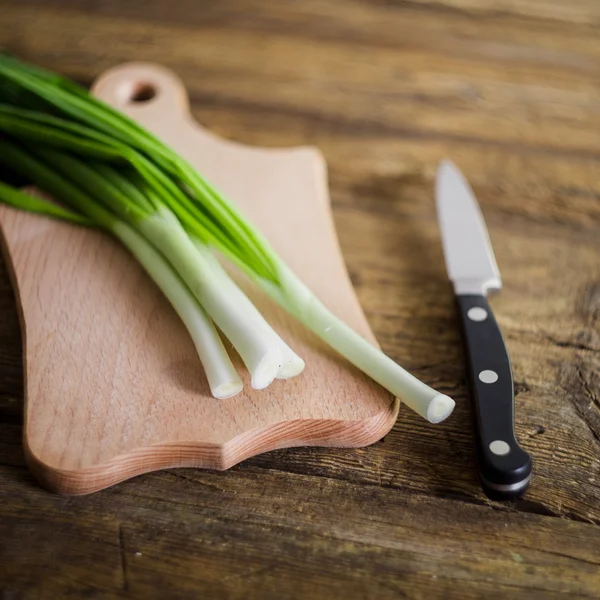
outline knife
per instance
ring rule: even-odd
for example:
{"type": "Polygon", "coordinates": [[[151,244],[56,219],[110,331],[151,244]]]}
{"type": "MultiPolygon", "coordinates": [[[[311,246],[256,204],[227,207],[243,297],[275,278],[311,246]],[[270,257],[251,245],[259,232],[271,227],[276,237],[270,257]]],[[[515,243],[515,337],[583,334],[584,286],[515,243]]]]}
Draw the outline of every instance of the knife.
{"type": "Polygon", "coordinates": [[[505,500],[517,498],[528,488],[532,470],[532,459],[519,445],[514,434],[514,391],[511,365],[503,337],[486,298],[488,291],[501,289],[501,279],[485,223],[476,199],[469,185],[456,166],[444,160],[438,168],[436,187],[436,203],[446,265],[449,277],[453,283],[466,351],[475,426],[479,473],[483,490],[490,498],[505,500]]]}

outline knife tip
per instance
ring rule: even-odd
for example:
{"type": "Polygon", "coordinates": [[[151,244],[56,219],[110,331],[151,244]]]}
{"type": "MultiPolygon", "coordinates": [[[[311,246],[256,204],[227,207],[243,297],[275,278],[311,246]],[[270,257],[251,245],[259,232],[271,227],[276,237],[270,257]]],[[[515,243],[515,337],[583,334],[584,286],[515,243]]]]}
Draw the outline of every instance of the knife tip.
{"type": "Polygon", "coordinates": [[[443,159],[439,162],[437,171],[438,177],[442,175],[443,172],[448,171],[453,171],[453,172],[457,171],[457,167],[456,166],[453,162],[448,159],[443,159]]]}

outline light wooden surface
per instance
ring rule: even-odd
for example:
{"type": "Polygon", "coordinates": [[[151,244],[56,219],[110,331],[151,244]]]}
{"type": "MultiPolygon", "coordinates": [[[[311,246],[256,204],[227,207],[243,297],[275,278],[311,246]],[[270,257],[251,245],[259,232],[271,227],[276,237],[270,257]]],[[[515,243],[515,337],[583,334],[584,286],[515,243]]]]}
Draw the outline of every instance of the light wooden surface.
{"type": "MultiPolygon", "coordinates": [[[[36,475],[50,490],[70,494],[90,493],[141,473],[168,467],[195,467],[226,469],[252,455],[277,448],[307,445],[364,446],[380,439],[391,429],[398,413],[398,402],[249,285],[248,294],[273,327],[308,364],[300,377],[275,382],[265,390],[252,390],[247,372],[236,354],[236,365],[245,382],[243,393],[222,401],[213,398],[191,339],[169,303],[124,248],[104,234],[1,207],[0,218],[24,322],[26,400],[24,441],[28,462],[36,475]]],[[[186,89],[172,72],[153,64],[127,64],[101,76],[93,92],[149,128],[194,165],[241,209],[269,240],[284,260],[339,317],[375,343],[349,280],[332,223],[324,164],[320,155],[312,148],[276,150],[252,148],[220,139],[203,130],[189,117],[186,89]],[[136,89],[151,88],[155,97],[136,102],[136,89]]]]}
{"type": "Polygon", "coordinates": [[[6,277],[0,279],[0,380],[0,549],[4,543],[2,589],[25,598],[94,596],[112,598],[270,598],[552,599],[600,597],[600,409],[600,80],[599,4],[594,0],[411,0],[394,2],[352,0],[159,2],[5,0],[0,21],[0,44],[28,59],[63,72],[88,85],[105,69],[128,60],[156,60],[175,70],[188,84],[195,118],[221,137],[260,146],[317,145],[327,162],[334,217],[344,257],[367,319],[386,353],[458,402],[449,421],[433,426],[405,409],[383,441],[363,449],[298,448],[262,454],[222,473],[181,468],[145,475],[83,498],[64,498],[41,491],[26,469],[22,453],[22,375],[15,305],[6,277]],[[451,158],[471,181],[487,222],[504,283],[503,292],[490,300],[505,336],[515,370],[517,434],[536,465],[531,487],[522,501],[506,504],[488,501],[478,486],[471,421],[457,317],[445,271],[433,199],[435,166],[441,158],[451,158]]]}

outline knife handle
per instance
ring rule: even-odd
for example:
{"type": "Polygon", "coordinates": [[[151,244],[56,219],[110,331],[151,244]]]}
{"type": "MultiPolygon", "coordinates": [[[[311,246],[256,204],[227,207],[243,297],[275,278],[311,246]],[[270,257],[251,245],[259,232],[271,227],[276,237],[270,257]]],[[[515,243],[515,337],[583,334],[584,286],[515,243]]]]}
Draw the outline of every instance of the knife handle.
{"type": "Polygon", "coordinates": [[[528,486],[532,470],[532,458],[518,444],[514,431],[514,391],[511,365],[502,335],[485,296],[481,295],[458,295],[457,300],[461,318],[464,341],[468,357],[470,386],[475,424],[479,472],[484,492],[492,499],[507,500],[516,498],[523,494],[528,486]]]}

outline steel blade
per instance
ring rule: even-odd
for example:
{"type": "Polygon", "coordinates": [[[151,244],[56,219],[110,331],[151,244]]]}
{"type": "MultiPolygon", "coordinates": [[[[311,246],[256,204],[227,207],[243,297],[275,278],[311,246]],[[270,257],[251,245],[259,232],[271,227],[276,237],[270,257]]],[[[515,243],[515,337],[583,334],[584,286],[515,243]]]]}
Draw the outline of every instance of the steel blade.
{"type": "Polygon", "coordinates": [[[501,279],[485,223],[478,203],[469,185],[457,167],[449,161],[442,161],[437,171],[436,192],[436,201],[438,220],[441,232],[446,265],[449,277],[453,283],[456,295],[477,294],[485,294],[490,290],[501,290],[501,279]]]}

